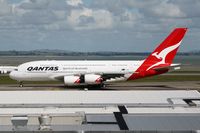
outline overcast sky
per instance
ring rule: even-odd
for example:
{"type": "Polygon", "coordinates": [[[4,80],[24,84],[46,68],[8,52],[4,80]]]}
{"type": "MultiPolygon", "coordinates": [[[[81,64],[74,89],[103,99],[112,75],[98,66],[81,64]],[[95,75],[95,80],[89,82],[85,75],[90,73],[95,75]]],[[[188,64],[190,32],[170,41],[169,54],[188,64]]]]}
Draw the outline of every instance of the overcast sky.
{"type": "Polygon", "coordinates": [[[176,27],[188,27],[189,31],[183,41],[180,51],[187,51],[200,50],[200,0],[0,0],[0,50],[24,50],[47,49],[57,49],[73,51],[114,51],[141,52],[152,51],[155,47],[158,44],[176,27]]]}

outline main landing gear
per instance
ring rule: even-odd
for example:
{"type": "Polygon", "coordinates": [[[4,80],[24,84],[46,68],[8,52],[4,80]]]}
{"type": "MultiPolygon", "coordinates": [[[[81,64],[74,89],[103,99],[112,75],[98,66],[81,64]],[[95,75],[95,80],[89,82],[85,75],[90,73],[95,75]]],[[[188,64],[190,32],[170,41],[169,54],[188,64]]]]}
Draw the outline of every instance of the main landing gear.
{"type": "Polygon", "coordinates": [[[19,87],[23,87],[23,82],[20,81],[19,83],[19,87]]]}
{"type": "Polygon", "coordinates": [[[106,85],[103,83],[101,83],[100,86],[102,88],[106,88],[106,85]]]}
{"type": "Polygon", "coordinates": [[[80,87],[84,90],[86,91],[91,90],[97,90],[106,89],[106,84],[102,83],[100,84],[91,84],[80,86],[78,87],[80,87]]]}

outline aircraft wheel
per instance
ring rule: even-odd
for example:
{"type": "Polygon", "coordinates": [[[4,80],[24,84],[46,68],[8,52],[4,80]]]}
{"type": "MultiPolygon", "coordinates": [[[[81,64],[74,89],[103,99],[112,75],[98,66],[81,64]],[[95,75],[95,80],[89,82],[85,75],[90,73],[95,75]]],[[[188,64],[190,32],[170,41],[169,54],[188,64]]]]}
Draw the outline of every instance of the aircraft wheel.
{"type": "Polygon", "coordinates": [[[106,86],[103,82],[100,86],[102,88],[106,88],[106,86]]]}
{"type": "Polygon", "coordinates": [[[23,87],[23,83],[21,81],[19,87],[23,87]]]}

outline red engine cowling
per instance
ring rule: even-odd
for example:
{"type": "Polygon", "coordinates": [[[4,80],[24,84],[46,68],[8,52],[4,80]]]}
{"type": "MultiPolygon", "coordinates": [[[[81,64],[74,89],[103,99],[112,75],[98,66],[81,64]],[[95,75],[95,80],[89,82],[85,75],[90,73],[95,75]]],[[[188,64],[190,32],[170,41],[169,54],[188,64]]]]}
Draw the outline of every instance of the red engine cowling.
{"type": "Polygon", "coordinates": [[[85,83],[92,84],[99,84],[103,82],[103,77],[102,79],[101,75],[93,74],[86,74],[85,77],[85,83]]]}
{"type": "Polygon", "coordinates": [[[66,76],[65,75],[64,80],[65,85],[75,85],[80,84],[81,80],[80,81],[80,76],[66,76]]]}

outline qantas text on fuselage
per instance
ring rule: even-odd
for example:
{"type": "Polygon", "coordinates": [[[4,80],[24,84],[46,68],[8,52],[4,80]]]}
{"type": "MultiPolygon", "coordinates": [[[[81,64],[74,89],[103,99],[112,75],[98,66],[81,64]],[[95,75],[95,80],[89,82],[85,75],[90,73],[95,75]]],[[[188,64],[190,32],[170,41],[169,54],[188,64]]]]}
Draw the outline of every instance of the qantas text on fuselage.
{"type": "Polygon", "coordinates": [[[38,67],[39,66],[34,67],[30,66],[32,67],[28,67],[27,70],[28,71],[58,71],[58,66],[54,67],[50,67],[52,66],[48,67],[50,66],[46,67],[40,67],[42,66],[38,67]]]}
{"type": "Polygon", "coordinates": [[[170,71],[168,70],[175,67],[179,67],[179,64],[172,64],[172,62],[187,30],[187,28],[175,28],[171,33],[145,60],[133,61],[125,61],[121,60],[117,61],[110,61],[106,60],[96,61],[41,61],[34,61],[25,63],[20,65],[9,74],[11,78],[20,82],[27,81],[48,81],[55,80],[53,81],[59,80],[64,82],[64,84],[69,85],[93,84],[102,84],[106,82],[124,81],[129,80],[133,80],[150,76],[161,74],[170,71]]]}

